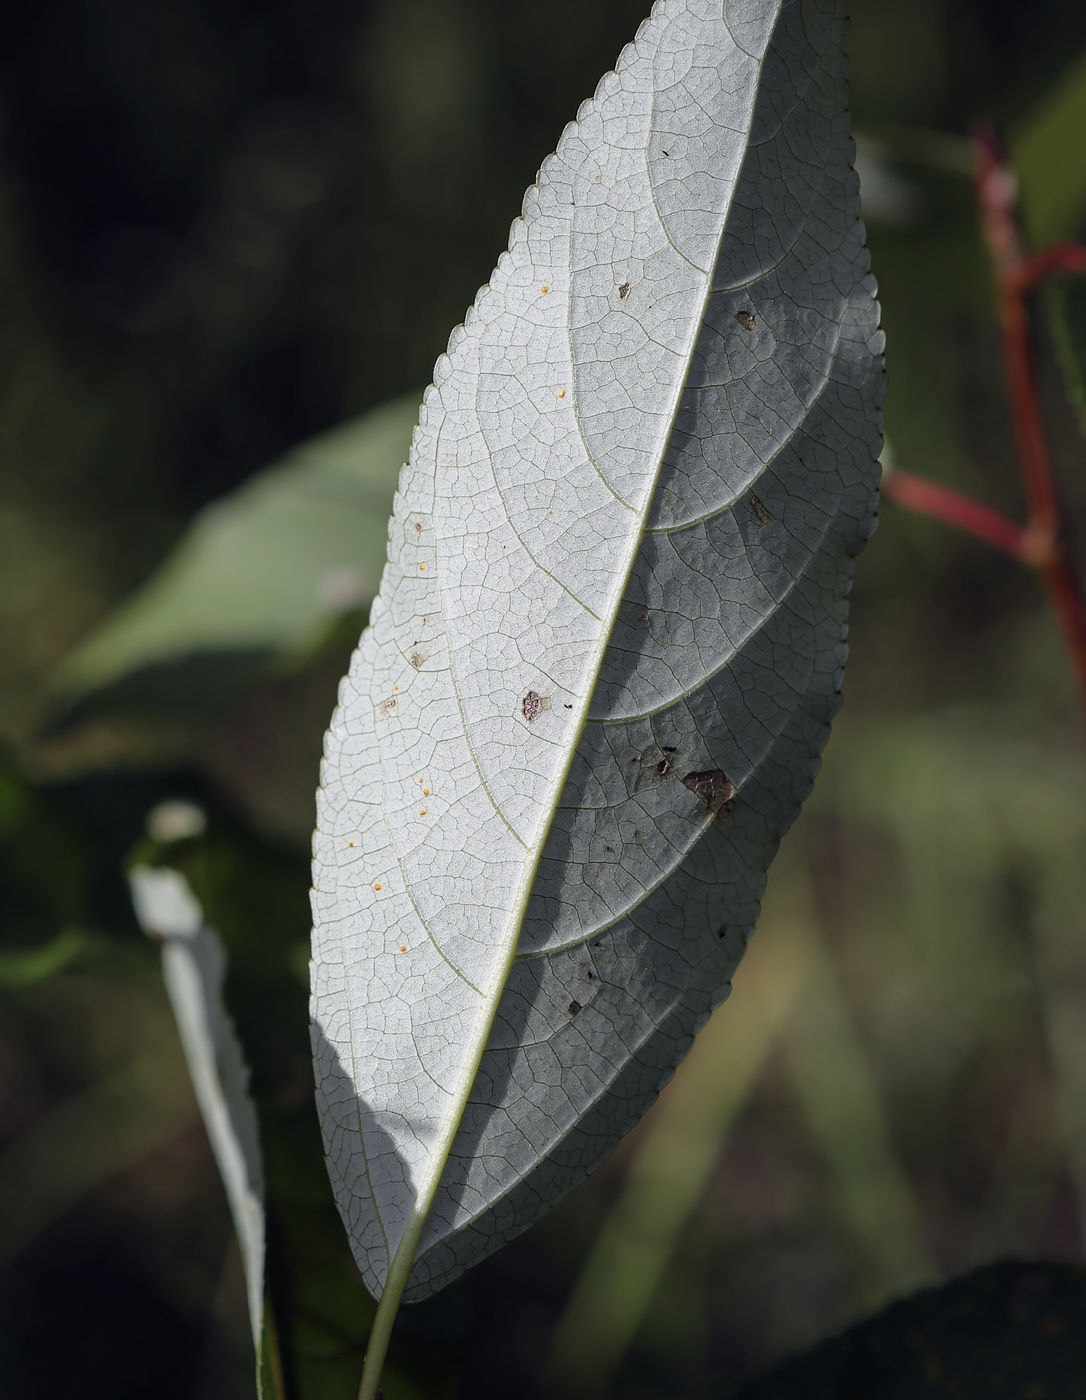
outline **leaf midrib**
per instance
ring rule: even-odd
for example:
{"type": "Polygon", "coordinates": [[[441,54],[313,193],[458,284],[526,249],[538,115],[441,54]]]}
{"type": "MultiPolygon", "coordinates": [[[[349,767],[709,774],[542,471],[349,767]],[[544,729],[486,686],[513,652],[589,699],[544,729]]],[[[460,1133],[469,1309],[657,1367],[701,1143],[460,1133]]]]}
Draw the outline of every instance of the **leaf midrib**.
{"type": "MultiPolygon", "coordinates": [[[[487,1045],[501,998],[516,958],[519,937],[550,826],[545,816],[534,839],[526,846],[521,875],[509,913],[504,944],[472,1036],[468,1042],[440,1136],[432,1150],[409,1217],[388,1269],[374,1325],[375,1336],[381,1323],[388,1326],[409,1281],[423,1230],[432,1208],[487,1045]]],[[[704,288],[695,314],[691,317],[688,343],[682,359],[683,369],[672,390],[673,399],[649,489],[645,492],[637,528],[631,530],[624,565],[617,573],[605,627],[601,625],[586,674],[591,677],[579,718],[571,726],[564,760],[558,767],[541,804],[543,814],[553,813],[564,789],[589,716],[590,705],[622,601],[644,539],[666,452],[672,438],[690,366],[712,294],[716,264],[733,200],[751,146],[750,133],[761,84],[761,74],[776,25],[776,18],[763,55],[757,62],[745,129],[747,134],[726,205],[719,215],[719,232],[715,251],[707,270],[703,270],[704,288]]],[[[455,676],[450,667],[451,686],[457,690],[455,676]]],[[[571,364],[577,364],[571,348],[571,364]]],[[[438,570],[438,589],[443,588],[438,570]]],[[[465,737],[471,748],[466,725],[465,737]]]]}

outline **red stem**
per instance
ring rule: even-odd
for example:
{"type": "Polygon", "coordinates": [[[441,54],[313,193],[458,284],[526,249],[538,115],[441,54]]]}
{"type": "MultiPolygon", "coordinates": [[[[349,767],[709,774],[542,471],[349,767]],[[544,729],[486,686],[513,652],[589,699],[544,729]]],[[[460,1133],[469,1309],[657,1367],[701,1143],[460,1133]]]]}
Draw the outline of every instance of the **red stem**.
{"type": "Polygon", "coordinates": [[[979,538],[1017,559],[1031,562],[1026,531],[1017,523],[965,495],[924,478],[902,471],[895,470],[883,477],[882,492],[901,506],[942,521],[979,538]]]}
{"type": "Polygon", "coordinates": [[[1061,272],[1086,273],[1086,247],[1077,244],[1063,243],[1022,258],[1010,274],[1015,280],[1020,294],[1024,294],[1046,277],[1061,272]]]}
{"type": "Polygon", "coordinates": [[[995,269],[1001,338],[1013,427],[1030,517],[1025,528],[958,493],[906,473],[894,472],[885,478],[883,490],[902,505],[959,527],[1034,567],[1040,575],[1062,631],[1086,707],[1086,618],[1081,593],[1063,546],[1060,508],[1037,394],[1029,312],[1025,296],[1043,277],[1062,271],[1086,272],[1086,248],[1064,243],[1027,257],[1022,254],[1015,215],[1015,178],[1002,161],[994,132],[985,126],[974,133],[976,187],[984,237],[995,269]]]}
{"type": "Polygon", "coordinates": [[[998,308],[1011,413],[1022,476],[1030,512],[1029,532],[1036,544],[1035,563],[1061,627],[1086,706],[1086,620],[1081,595],[1063,546],[1060,507],[1037,393],[1029,312],[1024,295],[1040,278],[1061,270],[1086,271],[1086,249],[1064,243],[1027,258],[1022,255],[1015,215],[1016,186],[1013,175],[1002,161],[992,128],[979,128],[974,135],[976,186],[984,234],[996,275],[998,308]]]}

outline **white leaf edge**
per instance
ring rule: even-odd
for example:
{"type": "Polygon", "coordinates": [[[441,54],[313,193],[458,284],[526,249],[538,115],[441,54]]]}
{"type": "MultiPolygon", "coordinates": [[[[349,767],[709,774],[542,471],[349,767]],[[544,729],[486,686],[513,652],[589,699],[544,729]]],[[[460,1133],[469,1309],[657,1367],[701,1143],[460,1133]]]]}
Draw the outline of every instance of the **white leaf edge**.
{"type": "Polygon", "coordinates": [[[256,1110],[248,1090],[249,1070],[221,994],[228,960],[220,938],[204,921],[201,908],[185,878],[173,868],[136,865],[129,873],[131,896],[138,921],[146,933],[161,940],[163,976],[195,1094],[230,1207],[245,1273],[248,1311],[255,1350],[259,1358],[264,1315],[265,1220],[263,1175],[256,1110]]]}

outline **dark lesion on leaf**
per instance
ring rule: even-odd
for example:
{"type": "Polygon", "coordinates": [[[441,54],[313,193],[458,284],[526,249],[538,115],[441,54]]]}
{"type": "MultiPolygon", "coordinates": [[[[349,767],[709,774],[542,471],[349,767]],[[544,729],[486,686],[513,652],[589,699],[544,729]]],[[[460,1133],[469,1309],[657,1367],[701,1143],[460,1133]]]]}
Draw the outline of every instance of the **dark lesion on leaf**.
{"type": "Polygon", "coordinates": [[[574,999],[570,1002],[568,1010],[571,1017],[574,1017],[583,1009],[581,1004],[574,999]]]}
{"type": "Polygon", "coordinates": [[[752,494],[749,499],[750,509],[759,525],[765,525],[771,523],[773,519],[772,515],[765,505],[757,495],[752,494]]]}
{"type": "Polygon", "coordinates": [[[755,330],[757,326],[757,320],[753,312],[748,309],[744,309],[735,313],[735,317],[742,328],[746,331],[751,332],[755,330]]]}
{"type": "Polygon", "coordinates": [[[674,775],[677,760],[673,755],[677,752],[673,747],[665,748],[653,743],[639,753],[629,756],[630,769],[628,777],[629,790],[632,795],[644,790],[658,787],[674,775]]]}
{"type": "Polygon", "coordinates": [[[705,801],[709,814],[720,819],[730,814],[735,806],[734,786],[725,773],[718,769],[688,773],[682,780],[683,785],[705,801]]]}
{"type": "Polygon", "coordinates": [[[533,722],[542,713],[551,709],[551,698],[542,696],[531,689],[523,698],[521,704],[521,711],[526,721],[533,722]]]}
{"type": "Polygon", "coordinates": [[[629,296],[631,289],[631,283],[628,281],[620,285],[617,290],[620,300],[624,300],[629,296]]]}

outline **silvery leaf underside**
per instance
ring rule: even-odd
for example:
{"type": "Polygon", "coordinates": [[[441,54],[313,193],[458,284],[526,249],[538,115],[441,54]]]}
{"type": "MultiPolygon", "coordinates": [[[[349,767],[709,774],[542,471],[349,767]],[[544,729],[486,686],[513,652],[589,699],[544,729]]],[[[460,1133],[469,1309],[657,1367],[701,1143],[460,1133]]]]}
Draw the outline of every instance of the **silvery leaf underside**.
{"type": "Polygon", "coordinates": [[[525,1227],[604,1158],[652,1102],[727,987],[757,916],[768,861],[810,787],[839,697],[853,560],[875,525],[882,341],[851,162],[843,6],[827,0],[663,0],[569,127],[529,191],[506,252],[437,366],[395,502],[386,572],[327,737],[315,850],[313,1012],[319,1100],[332,1179],[358,1261],[375,1296],[398,1269],[408,1300],[425,1297],[525,1227]]]}

